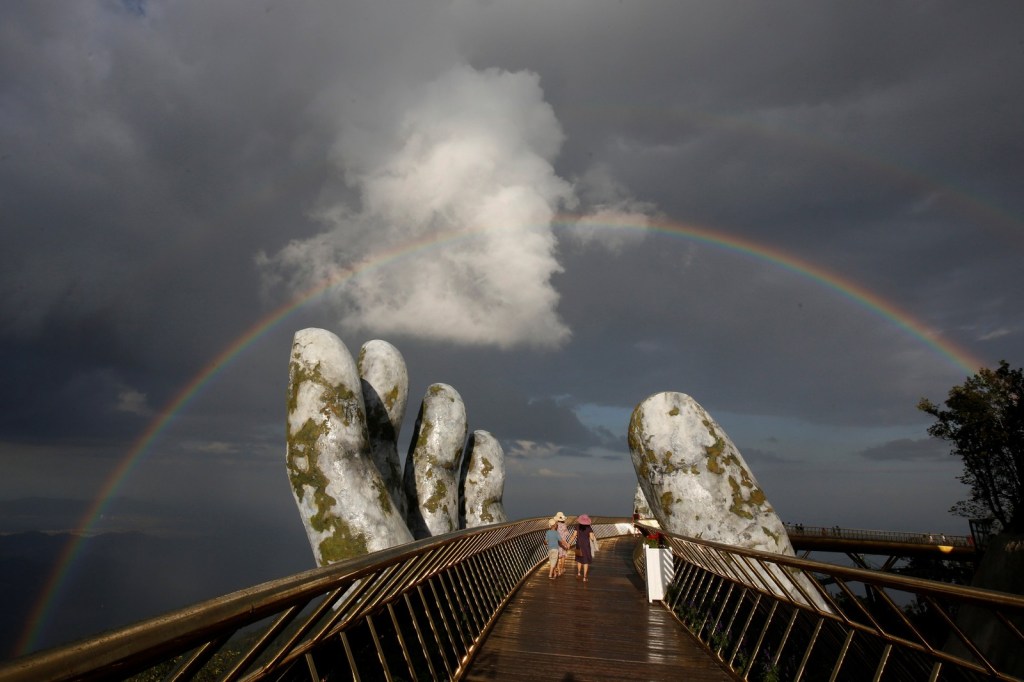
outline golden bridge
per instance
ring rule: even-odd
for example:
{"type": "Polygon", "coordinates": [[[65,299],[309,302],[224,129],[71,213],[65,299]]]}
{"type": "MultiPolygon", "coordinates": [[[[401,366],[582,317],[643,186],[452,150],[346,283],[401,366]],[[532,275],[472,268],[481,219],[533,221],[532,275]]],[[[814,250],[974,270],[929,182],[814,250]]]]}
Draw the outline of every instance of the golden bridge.
{"type": "Polygon", "coordinates": [[[977,550],[969,538],[786,525],[798,557],[780,556],[676,535],[628,518],[594,517],[594,529],[602,541],[587,582],[576,580],[572,565],[560,579],[547,579],[544,517],[466,530],[407,544],[249,588],[82,641],[0,663],[0,682],[59,680],[573,680],[851,680],[1017,680],[1024,649],[1024,597],[892,573],[896,557],[928,556],[950,560],[973,560],[977,550]],[[844,552],[858,565],[846,566],[811,560],[807,552],[844,552]],[[868,568],[865,554],[887,556],[883,569],[868,568]]]}

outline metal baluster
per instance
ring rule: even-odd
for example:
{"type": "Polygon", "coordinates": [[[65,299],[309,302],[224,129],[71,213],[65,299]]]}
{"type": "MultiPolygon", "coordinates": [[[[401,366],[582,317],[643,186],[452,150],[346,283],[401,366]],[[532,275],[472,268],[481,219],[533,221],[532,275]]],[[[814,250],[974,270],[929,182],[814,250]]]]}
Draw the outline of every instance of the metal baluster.
{"type": "MultiPolygon", "coordinates": [[[[839,653],[829,680],[829,682],[836,682],[841,667],[844,661],[855,634],[855,630],[850,629],[847,633],[844,643],[839,653]]],[[[935,682],[934,677],[931,682],[935,682]]]]}
{"type": "Polygon", "coordinates": [[[892,643],[887,643],[884,648],[874,675],[873,678],[873,682],[880,682],[885,667],[892,649],[892,643]]]}
{"type": "Polygon", "coordinates": [[[467,604],[466,609],[472,618],[473,634],[471,641],[475,642],[487,619],[480,611],[480,602],[481,598],[478,592],[474,590],[474,582],[470,573],[467,560],[454,567],[453,574],[453,580],[457,578],[458,585],[467,604]]]}
{"type": "Polygon", "coordinates": [[[824,619],[819,617],[809,642],[808,643],[794,679],[794,682],[798,682],[802,677],[807,664],[810,658],[811,653],[817,641],[824,619]]]}
{"type": "Polygon", "coordinates": [[[459,553],[459,548],[454,541],[442,547],[436,552],[428,574],[428,578],[435,578],[447,569],[453,561],[453,558],[459,553]]]}
{"type": "MultiPolygon", "coordinates": [[[[453,677],[453,670],[444,649],[442,641],[428,603],[423,593],[422,585],[417,586],[417,591],[420,596],[421,602],[424,606],[424,610],[432,631],[434,634],[435,640],[438,644],[442,659],[445,665],[449,678],[453,677]]],[[[448,635],[448,640],[454,648],[454,640],[442,615],[442,624],[444,625],[448,635]]],[[[433,589],[430,582],[425,583],[430,587],[433,595],[433,589]]],[[[458,660],[458,654],[454,657],[458,660]]]]}
{"type": "Polygon", "coordinates": [[[792,612],[789,622],[780,641],[776,652],[773,659],[773,663],[777,666],[781,658],[781,654],[786,644],[800,612],[795,606],[791,606],[792,612]]]}
{"type": "Polygon", "coordinates": [[[309,615],[297,629],[295,633],[285,642],[280,646],[276,654],[262,667],[267,671],[276,669],[282,662],[288,659],[289,655],[295,652],[297,643],[308,633],[324,614],[330,609],[333,602],[339,597],[342,587],[327,593],[322,601],[309,615]]]}
{"type": "Polygon", "coordinates": [[[320,677],[318,673],[314,659],[311,653],[307,653],[304,657],[310,676],[311,682],[320,682],[320,677]]]}
{"type": "Polygon", "coordinates": [[[711,574],[705,569],[701,569],[698,580],[691,592],[692,601],[689,606],[695,610],[699,610],[703,603],[704,595],[706,595],[707,589],[706,584],[710,582],[711,574]],[[697,602],[699,598],[700,603],[697,602]]]}
{"type": "Polygon", "coordinates": [[[415,667],[408,647],[393,605],[392,603],[388,603],[387,608],[389,614],[398,640],[403,657],[406,662],[410,676],[415,680],[417,679],[415,671],[415,667]]]}
{"type": "Polygon", "coordinates": [[[373,587],[372,577],[357,582],[350,586],[347,594],[341,597],[342,603],[334,604],[335,614],[327,619],[316,633],[310,638],[310,642],[314,644],[342,630],[351,622],[358,610],[358,603],[373,587]],[[352,609],[351,614],[348,609],[352,609]]]}
{"type": "Polygon", "coordinates": [[[194,651],[191,656],[185,657],[179,667],[166,678],[168,682],[191,679],[198,673],[209,660],[230,638],[233,633],[227,633],[204,644],[194,651]]]}
{"type": "Polygon", "coordinates": [[[473,561],[476,555],[476,550],[467,555],[465,559],[454,566],[452,572],[453,584],[457,585],[466,603],[466,607],[473,619],[474,634],[471,638],[471,642],[475,642],[479,633],[487,619],[480,611],[482,598],[478,591],[474,590],[474,582],[472,573],[473,561]]]}
{"type": "Polygon", "coordinates": [[[456,638],[449,623],[449,616],[454,618],[454,608],[445,586],[444,579],[444,573],[439,573],[429,584],[431,590],[438,608],[439,614],[449,633],[453,647],[457,645],[461,645],[461,649],[456,650],[456,659],[461,661],[465,651],[468,647],[462,631],[458,626],[458,621],[455,622],[455,633],[459,635],[456,638]],[[447,609],[443,609],[441,600],[438,596],[436,587],[439,583],[448,605],[447,609]]]}
{"type": "Polygon", "coordinates": [[[676,593],[670,604],[670,610],[675,612],[677,606],[684,595],[688,594],[688,586],[698,570],[696,566],[688,562],[683,562],[683,569],[677,573],[673,580],[673,584],[677,586],[676,593]]]}
{"type": "Polygon", "coordinates": [[[393,564],[374,575],[369,587],[363,596],[359,608],[350,616],[353,620],[366,617],[380,608],[383,603],[393,598],[392,588],[399,582],[403,573],[403,564],[393,564]]]}
{"type": "Polygon", "coordinates": [[[687,584],[681,588],[690,596],[692,596],[697,586],[706,572],[697,564],[689,560],[686,565],[689,567],[687,580],[687,584]]]}
{"type": "Polygon", "coordinates": [[[467,570],[478,592],[484,620],[484,627],[491,618],[500,601],[495,594],[495,589],[501,584],[495,578],[490,563],[487,559],[489,549],[474,556],[467,565],[467,570]],[[489,576],[491,580],[487,580],[489,576]]]}
{"type": "MultiPolygon", "coordinates": [[[[709,631],[709,644],[713,639],[714,635],[718,628],[733,591],[734,583],[729,583],[725,596],[722,600],[721,605],[713,623],[711,623],[709,631]]],[[[720,648],[712,648],[713,651],[720,654],[720,648]]]]}
{"type": "Polygon", "coordinates": [[[245,670],[287,625],[299,614],[305,603],[294,605],[282,612],[262,635],[225,675],[221,678],[222,682],[234,682],[245,670]]]}
{"type": "MultiPolygon", "coordinates": [[[[734,662],[751,623],[757,612],[762,595],[755,593],[753,603],[751,604],[750,611],[737,639],[729,658],[727,662],[730,668],[734,668],[734,662]]],[[[750,593],[749,588],[744,588],[741,597],[740,604],[743,600],[750,593]]]]}
{"type": "MultiPolygon", "coordinates": [[[[750,660],[751,664],[756,661],[764,640],[773,620],[777,609],[779,605],[778,601],[773,600],[768,614],[766,618],[760,634],[751,654],[750,660]]],[[[743,679],[748,680],[749,672],[754,666],[750,664],[744,672],[743,679]]]]}
{"type": "Polygon", "coordinates": [[[730,594],[734,589],[738,590],[737,600],[734,608],[724,629],[727,632],[731,632],[737,616],[744,600],[746,591],[744,587],[736,583],[730,584],[730,594]]]}
{"type": "MultiPolygon", "coordinates": [[[[352,650],[345,632],[339,633],[339,638],[343,646],[353,677],[354,682],[359,682],[360,678],[358,667],[353,654],[352,650]]],[[[312,666],[313,661],[312,658],[307,656],[307,660],[309,660],[312,666]]]]}
{"type": "Polygon", "coordinates": [[[510,581],[507,568],[499,559],[500,546],[496,546],[481,554],[480,559],[483,571],[492,577],[493,589],[489,590],[491,597],[489,608],[492,615],[497,611],[503,601],[503,595],[507,594],[510,581]]]}
{"type": "Polygon", "coordinates": [[[447,615],[450,616],[459,635],[459,641],[462,646],[459,658],[461,662],[472,643],[472,637],[467,631],[464,615],[464,609],[458,599],[458,593],[454,587],[452,570],[450,569],[438,575],[438,583],[448,605],[447,615]]]}
{"type": "MultiPolygon", "coordinates": [[[[708,587],[703,596],[700,605],[698,609],[701,616],[700,625],[695,629],[695,633],[700,639],[700,634],[709,620],[712,606],[715,602],[716,597],[719,593],[724,582],[719,576],[709,572],[708,587]],[[715,596],[711,596],[713,590],[715,596]]],[[[710,633],[709,631],[707,641],[710,641],[710,633]]]]}
{"type": "Polygon", "coordinates": [[[383,648],[371,615],[367,615],[365,620],[370,631],[378,656],[380,662],[387,682],[393,682],[393,678],[390,671],[383,648]]]}
{"type": "Polygon", "coordinates": [[[433,666],[433,662],[428,649],[427,644],[414,610],[413,605],[408,592],[402,595],[420,646],[426,660],[428,668],[430,671],[432,680],[437,678],[437,672],[433,666]]]}

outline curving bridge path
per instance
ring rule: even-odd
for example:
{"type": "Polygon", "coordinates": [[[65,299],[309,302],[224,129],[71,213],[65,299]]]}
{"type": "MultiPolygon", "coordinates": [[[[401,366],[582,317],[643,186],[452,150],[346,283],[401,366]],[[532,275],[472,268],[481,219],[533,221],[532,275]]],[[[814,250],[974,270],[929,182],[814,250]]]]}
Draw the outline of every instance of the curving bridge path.
{"type": "Polygon", "coordinates": [[[464,680],[571,680],[575,682],[637,680],[687,680],[691,682],[727,682],[734,679],[681,624],[660,604],[647,602],[643,580],[636,574],[631,557],[637,540],[629,535],[604,539],[586,583],[576,580],[571,557],[565,575],[555,580],[548,579],[546,562],[532,572],[505,610],[467,670],[464,680]]]}

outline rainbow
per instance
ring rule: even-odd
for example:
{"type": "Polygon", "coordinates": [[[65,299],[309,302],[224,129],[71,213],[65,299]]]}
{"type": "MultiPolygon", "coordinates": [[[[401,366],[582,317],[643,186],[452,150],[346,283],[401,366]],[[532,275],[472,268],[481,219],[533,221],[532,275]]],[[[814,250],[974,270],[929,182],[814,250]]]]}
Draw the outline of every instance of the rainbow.
{"type": "MultiPolygon", "coordinates": [[[[653,219],[645,223],[584,223],[585,226],[601,229],[616,229],[639,230],[681,237],[767,262],[821,285],[890,322],[938,353],[960,369],[970,374],[976,373],[986,363],[963,347],[946,338],[895,304],[882,298],[865,287],[837,273],[829,271],[806,260],[759,242],[705,227],[663,220],[653,219]]],[[[579,224],[574,221],[560,220],[560,225],[579,224]]]]}
{"type": "Polygon", "coordinates": [[[572,111],[574,115],[593,119],[608,115],[614,119],[626,117],[635,122],[656,121],[651,125],[667,125],[678,126],[681,121],[693,126],[776,143],[789,149],[801,149],[872,175],[885,177],[901,187],[924,193],[929,197],[971,219],[971,226],[981,229],[1017,249],[1024,245],[1024,215],[1010,211],[990,200],[983,199],[939,176],[909,165],[854,146],[840,144],[824,136],[764,123],[753,117],[714,114],[677,107],[645,107],[597,102],[563,106],[560,111],[572,111]]]}
{"type": "MultiPolygon", "coordinates": [[[[300,294],[271,312],[234,340],[185,384],[176,393],[131,445],[127,453],[114,469],[81,519],[73,536],[59,556],[29,616],[25,628],[14,649],[14,655],[20,655],[37,647],[36,643],[61,595],[63,587],[86,536],[103,512],[106,505],[133,469],[143,460],[151,445],[198,393],[258,339],[308,302],[362,274],[476,236],[483,231],[478,229],[431,236],[398,245],[339,272],[300,294]]],[[[562,215],[551,221],[555,229],[571,227],[604,230],[626,230],[668,235],[751,257],[782,268],[830,290],[885,319],[932,349],[959,369],[971,375],[984,365],[980,359],[928,327],[893,303],[885,300],[853,281],[768,245],[710,228],[658,219],[652,220],[592,221],[578,216],[562,215]]]]}

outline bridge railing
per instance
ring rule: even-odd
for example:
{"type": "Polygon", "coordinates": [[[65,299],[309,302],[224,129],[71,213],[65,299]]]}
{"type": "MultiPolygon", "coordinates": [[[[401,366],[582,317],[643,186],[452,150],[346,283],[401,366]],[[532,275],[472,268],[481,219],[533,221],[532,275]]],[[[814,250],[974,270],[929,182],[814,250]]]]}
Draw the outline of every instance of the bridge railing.
{"type": "MultiPolygon", "coordinates": [[[[86,679],[199,680],[442,679],[459,679],[517,586],[547,556],[542,541],[547,519],[530,519],[423,540],[250,588],[86,640],[0,664],[0,682],[86,679]]],[[[832,680],[933,680],[1018,679],[1024,633],[1024,597],[764,553],[677,536],[652,528],[672,552],[675,574],[665,603],[711,652],[743,679],[832,680]]],[[[633,528],[627,519],[595,518],[594,529],[600,537],[625,534],[633,528]]]]}
{"type": "MultiPolygon", "coordinates": [[[[527,520],[467,530],[411,543],[236,592],[77,643],[36,653],[0,665],[0,682],[91,679],[200,680],[441,679],[458,679],[505,604],[529,572],[548,556],[543,541],[548,519],[527,520]]],[[[594,519],[599,536],[631,531],[630,522],[619,518],[619,525],[594,519]]]]}
{"type": "MultiPolygon", "coordinates": [[[[1023,676],[1021,651],[1024,646],[1024,597],[1004,593],[765,553],[676,535],[640,525],[645,534],[660,537],[661,546],[672,550],[674,575],[664,603],[717,658],[745,680],[1018,680],[1023,676]]],[[[638,569],[643,569],[637,553],[638,569]]]]}

